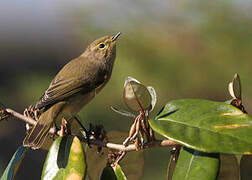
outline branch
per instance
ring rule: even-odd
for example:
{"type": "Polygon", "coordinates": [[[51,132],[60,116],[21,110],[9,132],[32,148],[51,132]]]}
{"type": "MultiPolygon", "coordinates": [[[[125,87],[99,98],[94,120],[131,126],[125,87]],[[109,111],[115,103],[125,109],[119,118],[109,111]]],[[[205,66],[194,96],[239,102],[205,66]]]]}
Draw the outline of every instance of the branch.
{"type": "MultiPolygon", "coordinates": [[[[24,122],[34,126],[35,124],[36,126],[36,121],[33,119],[23,115],[9,108],[6,108],[5,110],[8,114],[17,118],[20,120],[24,121],[24,122]]],[[[49,133],[52,134],[56,134],[56,129],[54,128],[50,128],[49,133]]]]}
{"type": "Polygon", "coordinates": [[[11,109],[7,108],[5,110],[8,114],[17,118],[25,122],[30,124],[31,125],[35,125],[36,123],[37,122],[33,119],[25,116],[11,109]]]}
{"type": "MultiPolygon", "coordinates": [[[[89,143],[95,145],[105,147],[111,149],[127,152],[132,151],[136,151],[138,150],[134,143],[127,146],[121,144],[117,144],[106,142],[104,142],[100,140],[90,140],[89,143]]],[[[175,146],[179,146],[181,145],[171,140],[155,140],[144,144],[142,149],[146,149],[154,147],[162,147],[175,146]]],[[[25,116],[9,108],[7,108],[5,109],[6,113],[19,119],[31,125],[36,125],[36,121],[33,119],[25,116]]],[[[50,134],[56,135],[58,136],[57,132],[55,128],[51,128],[49,131],[50,134]]],[[[81,142],[87,143],[87,141],[85,138],[78,136],[81,142]]]]}
{"type": "MultiPolygon", "coordinates": [[[[125,146],[120,144],[108,143],[96,140],[92,141],[90,141],[90,145],[91,144],[102,146],[110,149],[114,149],[116,150],[128,152],[131,151],[136,151],[138,150],[136,146],[133,144],[129,144],[131,145],[125,146]]],[[[179,146],[181,145],[173,141],[169,140],[155,140],[144,144],[143,148],[141,149],[146,149],[154,147],[162,147],[175,146],[179,146]]]]}

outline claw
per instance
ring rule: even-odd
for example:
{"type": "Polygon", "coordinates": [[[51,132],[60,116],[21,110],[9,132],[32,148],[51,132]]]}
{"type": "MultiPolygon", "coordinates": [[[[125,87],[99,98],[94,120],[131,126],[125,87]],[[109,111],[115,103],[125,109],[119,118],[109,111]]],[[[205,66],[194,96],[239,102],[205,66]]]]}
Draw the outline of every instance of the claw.
{"type": "Polygon", "coordinates": [[[23,113],[24,116],[29,117],[30,117],[29,113],[27,108],[26,107],[23,113]]]}
{"type": "Polygon", "coordinates": [[[63,136],[69,134],[70,134],[69,124],[65,118],[62,118],[61,127],[59,131],[57,132],[59,136],[63,136]]]}
{"type": "Polygon", "coordinates": [[[39,115],[39,110],[37,109],[33,111],[34,113],[34,117],[37,122],[39,118],[40,113],[39,115]]]}

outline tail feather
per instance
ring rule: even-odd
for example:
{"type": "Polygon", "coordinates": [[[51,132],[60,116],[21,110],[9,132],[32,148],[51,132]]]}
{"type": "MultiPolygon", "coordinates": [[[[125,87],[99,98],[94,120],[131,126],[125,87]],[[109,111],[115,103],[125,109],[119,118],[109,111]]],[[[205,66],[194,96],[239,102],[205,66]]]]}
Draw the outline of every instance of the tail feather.
{"type": "Polygon", "coordinates": [[[49,132],[49,130],[51,126],[51,124],[41,124],[38,122],[33,128],[26,136],[23,142],[23,145],[26,146],[31,147],[33,149],[39,149],[43,144],[49,132]]]}
{"type": "Polygon", "coordinates": [[[23,142],[23,145],[26,146],[30,147],[33,149],[37,149],[41,148],[49,133],[50,128],[54,121],[58,116],[62,109],[66,103],[67,102],[60,102],[56,104],[55,104],[47,110],[41,114],[37,123],[32,129],[26,136],[23,142]]]}

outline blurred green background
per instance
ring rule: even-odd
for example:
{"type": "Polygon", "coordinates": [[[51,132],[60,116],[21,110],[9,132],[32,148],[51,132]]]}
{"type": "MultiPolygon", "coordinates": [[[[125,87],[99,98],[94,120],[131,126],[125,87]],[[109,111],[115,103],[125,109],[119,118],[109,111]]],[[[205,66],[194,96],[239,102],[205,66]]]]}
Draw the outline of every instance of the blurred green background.
{"type": "MultiPolygon", "coordinates": [[[[7,106],[22,112],[24,108],[38,100],[53,78],[62,66],[72,59],[79,56],[90,42],[104,35],[112,35],[120,30],[122,34],[117,43],[117,56],[111,80],[101,93],[87,106],[81,111],[80,116],[87,123],[104,124],[106,131],[113,130],[127,131],[132,121],[111,111],[110,106],[124,107],[122,100],[122,95],[124,79],[128,76],[132,76],[146,85],[151,85],[156,89],[158,97],[158,104],[152,116],[154,116],[165,103],[173,99],[188,98],[201,98],[222,101],[229,99],[227,88],[228,82],[232,80],[234,73],[239,73],[243,87],[243,102],[248,112],[252,112],[252,3],[248,0],[229,0],[219,1],[181,0],[155,1],[147,0],[125,1],[110,0],[104,1],[92,0],[52,0],[36,1],[28,0],[12,1],[2,0],[0,6],[0,101],[7,106]]],[[[23,122],[14,120],[0,123],[0,173],[1,175],[11,157],[24,138],[25,130],[23,122]]],[[[167,166],[169,158],[169,150],[165,148],[156,148],[145,151],[145,167],[142,179],[165,179],[167,166]]],[[[17,175],[17,179],[39,179],[46,153],[42,151],[29,151],[17,175]]]]}

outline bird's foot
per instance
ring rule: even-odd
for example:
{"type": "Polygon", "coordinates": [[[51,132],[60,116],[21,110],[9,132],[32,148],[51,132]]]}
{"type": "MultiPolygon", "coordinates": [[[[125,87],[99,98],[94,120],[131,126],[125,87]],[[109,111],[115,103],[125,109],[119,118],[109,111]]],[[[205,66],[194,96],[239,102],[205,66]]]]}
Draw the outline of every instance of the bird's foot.
{"type": "Polygon", "coordinates": [[[62,118],[61,125],[61,126],[60,130],[56,133],[60,136],[64,136],[70,134],[71,134],[69,126],[69,124],[65,118],[62,118]]]}
{"type": "MultiPolygon", "coordinates": [[[[40,114],[39,110],[38,109],[34,109],[34,106],[30,105],[27,109],[26,107],[23,113],[23,115],[29,118],[31,118],[35,120],[36,121],[38,121],[40,114]]],[[[34,126],[33,125],[26,123],[26,129],[27,131],[32,130],[30,129],[34,126]]]]}
{"type": "Polygon", "coordinates": [[[36,120],[37,121],[38,121],[40,114],[40,113],[39,109],[34,109],[34,106],[30,105],[29,107],[25,109],[23,113],[24,115],[25,116],[36,120]]]}
{"type": "MultiPolygon", "coordinates": [[[[23,113],[23,115],[29,118],[35,119],[33,113],[32,106],[29,106],[27,109],[26,107],[23,113]]],[[[32,128],[34,126],[28,123],[26,123],[26,131],[29,132],[32,128]]]]}

